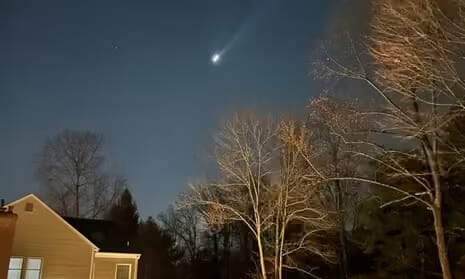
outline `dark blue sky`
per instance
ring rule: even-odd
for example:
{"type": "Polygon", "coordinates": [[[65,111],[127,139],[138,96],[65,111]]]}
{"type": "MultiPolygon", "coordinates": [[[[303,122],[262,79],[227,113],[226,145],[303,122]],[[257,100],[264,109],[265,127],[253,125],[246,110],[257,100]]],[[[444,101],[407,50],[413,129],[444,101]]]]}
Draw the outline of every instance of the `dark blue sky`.
{"type": "Polygon", "coordinates": [[[337,0],[125,0],[81,0],[77,1],[57,0],[0,0],[0,196],[9,200],[40,189],[34,177],[34,158],[46,138],[64,129],[88,129],[104,134],[107,157],[113,169],[126,175],[142,214],[146,216],[163,211],[185,187],[187,179],[204,176],[208,148],[213,131],[231,111],[240,108],[251,108],[266,111],[294,112],[303,110],[308,99],[318,93],[309,75],[311,54],[324,34],[325,26],[337,0]],[[216,50],[222,48],[239,31],[239,38],[224,57],[221,66],[213,67],[209,62],[209,56],[216,50]]]}

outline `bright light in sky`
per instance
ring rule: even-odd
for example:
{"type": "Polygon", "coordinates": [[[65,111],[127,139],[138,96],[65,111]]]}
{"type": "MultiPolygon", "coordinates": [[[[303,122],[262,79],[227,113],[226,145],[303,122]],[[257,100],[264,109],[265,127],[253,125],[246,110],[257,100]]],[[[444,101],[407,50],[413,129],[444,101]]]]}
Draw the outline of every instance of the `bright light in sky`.
{"type": "Polygon", "coordinates": [[[211,62],[216,65],[217,64],[218,64],[221,58],[221,55],[218,53],[214,53],[211,58],[211,62]]]}

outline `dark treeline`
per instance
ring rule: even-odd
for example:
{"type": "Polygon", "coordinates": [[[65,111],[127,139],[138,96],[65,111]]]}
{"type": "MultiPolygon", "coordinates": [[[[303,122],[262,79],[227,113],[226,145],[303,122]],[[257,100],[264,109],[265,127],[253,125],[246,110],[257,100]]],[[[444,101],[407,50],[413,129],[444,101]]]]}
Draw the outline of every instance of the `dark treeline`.
{"type": "Polygon", "coordinates": [[[125,189],[120,198],[110,209],[106,217],[120,225],[123,238],[128,240],[132,250],[142,253],[139,265],[138,272],[138,278],[246,278],[254,269],[253,253],[254,249],[247,231],[239,226],[227,226],[218,230],[208,229],[202,229],[198,213],[193,210],[175,210],[171,208],[157,218],[148,217],[145,221],[139,218],[136,204],[129,191],[125,189]]]}
{"type": "MultiPolygon", "coordinates": [[[[193,210],[179,210],[169,209],[155,220],[151,216],[145,220],[139,220],[136,206],[129,191],[125,190],[119,201],[110,211],[108,217],[121,225],[136,250],[142,253],[138,277],[143,279],[156,278],[248,278],[257,272],[256,249],[253,238],[242,224],[232,224],[219,228],[207,228],[202,223],[200,213],[193,210]]],[[[339,261],[327,262],[316,256],[311,256],[306,259],[313,268],[314,275],[323,278],[442,278],[441,270],[438,258],[432,216],[419,205],[404,203],[400,205],[382,206],[398,198],[397,193],[381,188],[371,190],[365,197],[359,199],[354,210],[355,214],[345,226],[344,237],[347,261],[344,266],[339,261]]],[[[463,201],[465,197],[465,190],[462,185],[465,178],[465,172],[457,170],[454,174],[446,178],[451,185],[444,199],[445,214],[446,218],[445,229],[447,235],[450,261],[457,278],[463,278],[465,247],[465,205],[463,201]]],[[[282,278],[312,278],[300,273],[286,271],[282,278]]],[[[335,250],[340,249],[339,239],[333,235],[325,239],[331,242],[335,250]]],[[[406,188],[413,187],[411,181],[405,180],[395,182],[406,188]]],[[[411,168],[422,168],[421,162],[405,162],[411,168]]],[[[387,171],[379,168],[380,175],[387,171]]],[[[386,176],[379,181],[391,179],[386,176]]]]}
{"type": "MultiPolygon", "coordinates": [[[[344,195],[343,208],[337,215],[332,210],[332,216],[340,222],[324,233],[324,241],[334,252],[334,257],[327,259],[315,253],[303,252],[299,259],[307,271],[311,271],[311,276],[299,271],[284,269],[281,278],[389,278],[443,278],[438,255],[433,216],[419,203],[408,199],[402,201],[402,193],[386,188],[353,183],[349,185],[339,185],[344,195]]],[[[258,269],[256,240],[247,227],[239,221],[212,227],[204,220],[204,210],[199,208],[170,208],[155,219],[150,217],[144,220],[139,218],[136,204],[126,188],[118,201],[109,211],[107,217],[121,225],[124,236],[130,241],[132,248],[142,254],[137,276],[143,279],[162,278],[256,278],[258,269]]],[[[455,169],[441,178],[448,189],[444,193],[443,205],[444,211],[444,230],[446,235],[449,261],[455,278],[464,278],[465,265],[465,211],[464,164],[457,168],[447,165],[447,159],[443,168],[455,169]]],[[[368,166],[378,182],[396,186],[410,192],[415,192],[418,186],[412,178],[395,176],[382,159],[377,165],[368,161],[368,166]]],[[[418,172],[423,171],[427,167],[421,160],[411,157],[401,159],[407,171],[418,172]]],[[[465,146],[465,138],[452,133],[448,135],[458,144],[465,146]]],[[[463,126],[463,116],[453,121],[451,125],[463,126]]],[[[326,185],[332,191],[336,191],[337,184],[326,185]]],[[[293,230],[305,229],[297,226],[293,230]]]]}

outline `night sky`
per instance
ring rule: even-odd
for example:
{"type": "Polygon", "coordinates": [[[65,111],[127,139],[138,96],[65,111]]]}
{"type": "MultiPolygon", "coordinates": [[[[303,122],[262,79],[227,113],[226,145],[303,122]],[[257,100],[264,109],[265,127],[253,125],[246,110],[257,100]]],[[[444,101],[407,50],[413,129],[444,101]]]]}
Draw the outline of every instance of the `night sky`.
{"type": "Polygon", "coordinates": [[[186,180],[204,176],[212,133],[231,112],[237,109],[254,109],[262,111],[291,112],[303,111],[309,98],[320,93],[310,75],[311,55],[324,35],[329,18],[338,0],[125,0],[56,0],[0,0],[0,197],[11,200],[31,192],[39,192],[38,184],[34,176],[35,158],[46,138],[66,129],[86,129],[102,133],[105,138],[105,153],[112,170],[125,175],[143,216],[154,215],[165,209],[186,186],[186,180]],[[208,61],[213,52],[222,48],[237,35],[237,39],[217,67],[208,61]]]}

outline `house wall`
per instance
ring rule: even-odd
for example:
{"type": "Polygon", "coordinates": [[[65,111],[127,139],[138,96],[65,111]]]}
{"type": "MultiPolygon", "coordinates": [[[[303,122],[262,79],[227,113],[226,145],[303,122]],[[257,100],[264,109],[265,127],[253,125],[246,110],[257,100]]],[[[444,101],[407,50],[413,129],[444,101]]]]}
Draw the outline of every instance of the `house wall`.
{"type": "Polygon", "coordinates": [[[131,270],[130,279],[136,279],[136,273],[137,259],[111,258],[95,258],[95,270],[94,274],[96,279],[115,279],[116,267],[117,264],[131,264],[131,270]]]}
{"type": "Polygon", "coordinates": [[[9,262],[10,257],[13,243],[14,233],[17,219],[17,215],[7,211],[0,210],[0,279],[6,279],[8,270],[9,262]]]}
{"type": "Polygon", "coordinates": [[[34,197],[29,196],[24,199],[19,201],[14,204],[13,210],[18,216],[12,252],[12,256],[33,257],[38,257],[42,258],[42,274],[41,279],[61,279],[65,278],[74,279],[82,279],[89,278],[91,268],[91,260],[93,256],[93,246],[78,234],[58,216],[51,211],[34,197]],[[33,211],[29,212],[25,210],[26,203],[33,203],[33,211]]]}

